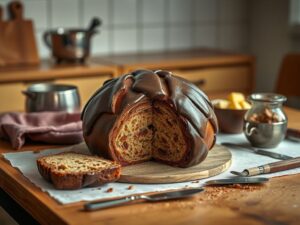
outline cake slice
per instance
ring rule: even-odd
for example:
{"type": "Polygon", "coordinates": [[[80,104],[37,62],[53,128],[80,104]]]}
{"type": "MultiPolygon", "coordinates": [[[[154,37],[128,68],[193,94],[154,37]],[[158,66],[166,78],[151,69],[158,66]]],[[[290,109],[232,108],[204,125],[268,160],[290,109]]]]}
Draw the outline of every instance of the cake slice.
{"type": "Polygon", "coordinates": [[[58,189],[78,189],[83,187],[94,186],[98,186],[102,184],[115,181],[119,179],[121,172],[121,167],[118,163],[111,161],[95,156],[91,156],[83,154],[72,152],[64,152],[66,153],[61,153],[42,157],[37,159],[37,166],[39,171],[43,178],[52,183],[58,189]]]}

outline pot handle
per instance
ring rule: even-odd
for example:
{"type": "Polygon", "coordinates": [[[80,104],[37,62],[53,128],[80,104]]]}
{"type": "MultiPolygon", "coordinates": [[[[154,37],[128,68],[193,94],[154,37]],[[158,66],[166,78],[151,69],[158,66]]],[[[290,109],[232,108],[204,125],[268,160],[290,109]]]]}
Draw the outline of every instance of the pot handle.
{"type": "Polygon", "coordinates": [[[37,99],[36,98],[36,94],[31,92],[29,92],[25,90],[26,91],[21,91],[22,93],[23,94],[27,97],[33,100],[37,99]]]}
{"type": "Polygon", "coordinates": [[[100,26],[102,23],[101,19],[97,17],[94,17],[90,23],[90,24],[87,31],[90,32],[91,32],[95,31],[96,27],[100,26]]]}
{"type": "Polygon", "coordinates": [[[43,35],[43,38],[44,42],[49,49],[53,48],[52,47],[51,41],[50,38],[51,32],[50,31],[46,31],[43,35]]]}

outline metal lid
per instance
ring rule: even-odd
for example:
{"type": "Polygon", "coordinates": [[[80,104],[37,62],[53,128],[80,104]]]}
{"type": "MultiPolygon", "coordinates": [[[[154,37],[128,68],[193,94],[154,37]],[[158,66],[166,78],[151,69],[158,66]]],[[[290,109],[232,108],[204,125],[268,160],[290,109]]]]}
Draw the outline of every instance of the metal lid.
{"type": "Polygon", "coordinates": [[[286,101],[288,99],[284,96],[279,94],[273,93],[256,93],[252,94],[247,98],[251,101],[263,102],[276,103],[282,103],[286,101]]]}

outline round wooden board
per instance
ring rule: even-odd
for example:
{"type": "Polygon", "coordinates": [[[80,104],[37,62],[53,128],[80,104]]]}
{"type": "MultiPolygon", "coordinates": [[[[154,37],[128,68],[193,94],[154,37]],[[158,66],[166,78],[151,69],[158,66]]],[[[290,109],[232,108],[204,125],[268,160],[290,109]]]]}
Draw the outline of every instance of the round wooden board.
{"type": "Polygon", "coordinates": [[[225,171],[230,167],[231,163],[231,153],[225,146],[215,145],[208,155],[206,159],[201,163],[195,166],[187,168],[181,168],[173,167],[151,161],[135,165],[124,167],[122,170],[121,176],[118,182],[135,183],[142,183],[146,184],[157,183],[172,183],[188,181],[202,179],[217,175],[225,171]]]}

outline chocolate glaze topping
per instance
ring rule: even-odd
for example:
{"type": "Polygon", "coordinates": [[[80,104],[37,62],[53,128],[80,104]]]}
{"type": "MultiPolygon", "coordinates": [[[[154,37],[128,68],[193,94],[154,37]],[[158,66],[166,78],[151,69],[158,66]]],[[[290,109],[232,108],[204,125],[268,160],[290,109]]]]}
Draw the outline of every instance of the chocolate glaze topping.
{"type": "Polygon", "coordinates": [[[91,152],[100,155],[115,159],[115,155],[110,149],[109,142],[109,138],[112,128],[119,117],[124,111],[138,104],[142,104],[146,101],[163,101],[169,104],[185,123],[187,136],[190,141],[188,154],[184,162],[180,166],[189,166],[194,165],[204,160],[209,150],[213,146],[207,146],[204,141],[207,123],[210,123],[214,131],[214,139],[213,143],[215,143],[217,130],[217,121],[213,110],[212,105],[206,95],[197,87],[193,84],[177,76],[173,76],[170,72],[164,71],[137,70],[129,74],[107,81],[90,99],[86,105],[82,113],[84,138],[91,152]]]}

